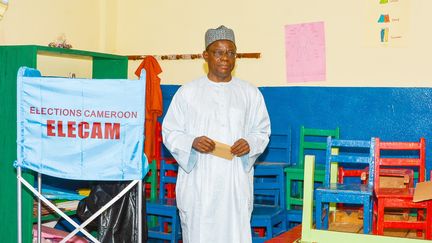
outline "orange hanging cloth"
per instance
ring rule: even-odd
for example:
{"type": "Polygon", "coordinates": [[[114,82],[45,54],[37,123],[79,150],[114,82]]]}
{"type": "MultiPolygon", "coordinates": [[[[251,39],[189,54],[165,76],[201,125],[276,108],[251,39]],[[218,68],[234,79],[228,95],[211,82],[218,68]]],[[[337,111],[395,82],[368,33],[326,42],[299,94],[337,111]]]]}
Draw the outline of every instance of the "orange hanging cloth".
{"type": "Polygon", "coordinates": [[[146,56],[135,72],[135,73],[139,78],[143,67],[146,71],[146,90],[145,113],[145,138],[144,151],[148,159],[148,161],[152,161],[155,157],[155,153],[154,148],[155,144],[155,132],[156,128],[157,118],[162,115],[163,111],[162,97],[162,93],[160,85],[160,79],[158,76],[162,71],[160,66],[156,59],[152,56],[146,56]]]}

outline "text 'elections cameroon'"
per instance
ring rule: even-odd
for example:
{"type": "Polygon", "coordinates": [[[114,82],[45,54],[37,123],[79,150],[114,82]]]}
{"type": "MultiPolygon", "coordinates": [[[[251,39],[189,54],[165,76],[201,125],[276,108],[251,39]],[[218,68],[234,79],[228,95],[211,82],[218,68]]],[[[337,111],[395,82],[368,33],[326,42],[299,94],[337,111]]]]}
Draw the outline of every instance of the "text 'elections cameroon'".
{"type": "MultiPolygon", "coordinates": [[[[121,125],[119,122],[106,122],[68,121],[49,119],[46,122],[46,134],[50,137],[57,137],[78,138],[85,139],[89,138],[94,139],[111,139],[118,140],[120,139],[121,125]]],[[[47,107],[30,107],[29,110],[30,114],[48,116],[57,116],[94,118],[129,119],[136,119],[138,116],[138,112],[134,111],[109,111],[91,110],[71,109],[47,107]]]]}

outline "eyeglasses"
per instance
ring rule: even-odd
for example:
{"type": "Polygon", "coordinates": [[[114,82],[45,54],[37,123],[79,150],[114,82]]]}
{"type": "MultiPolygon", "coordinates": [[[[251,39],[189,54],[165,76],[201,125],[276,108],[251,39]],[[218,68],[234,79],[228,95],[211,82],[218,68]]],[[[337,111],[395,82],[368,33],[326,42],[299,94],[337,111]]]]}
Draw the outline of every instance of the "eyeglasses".
{"type": "Polygon", "coordinates": [[[210,51],[213,55],[213,56],[217,58],[221,58],[222,56],[227,55],[228,58],[235,58],[237,54],[236,51],[230,50],[213,50],[215,51],[210,51]]]}

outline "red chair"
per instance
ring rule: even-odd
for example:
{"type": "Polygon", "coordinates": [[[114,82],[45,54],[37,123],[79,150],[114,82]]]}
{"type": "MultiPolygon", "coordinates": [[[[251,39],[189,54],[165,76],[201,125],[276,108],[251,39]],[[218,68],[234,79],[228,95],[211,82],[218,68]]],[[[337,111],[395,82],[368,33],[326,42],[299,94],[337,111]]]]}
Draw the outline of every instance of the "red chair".
{"type": "MultiPolygon", "coordinates": [[[[381,179],[380,182],[380,187],[391,188],[402,188],[413,187],[414,179],[414,171],[411,169],[386,169],[381,169],[380,174],[381,179]]],[[[343,184],[346,177],[354,177],[359,179],[362,184],[366,184],[368,179],[369,173],[369,168],[367,167],[363,169],[346,169],[340,165],[338,168],[338,183],[343,184]]],[[[360,206],[347,206],[339,202],[337,205],[338,210],[359,210],[358,215],[363,215],[363,208],[360,206]]],[[[407,217],[409,211],[403,211],[404,217],[407,217]]]]}
{"type": "Polygon", "coordinates": [[[425,139],[421,138],[419,142],[383,142],[377,137],[375,149],[375,166],[374,189],[375,194],[373,230],[373,234],[383,235],[385,228],[412,229],[416,229],[419,237],[424,230],[426,239],[431,239],[432,215],[432,204],[428,201],[413,203],[414,188],[412,183],[406,188],[384,188],[380,187],[380,173],[385,168],[391,168],[395,170],[401,168],[418,169],[419,178],[419,182],[425,181],[425,139]],[[384,213],[386,209],[400,209],[404,210],[411,209],[417,209],[417,221],[397,221],[384,219],[384,213]]]}
{"type": "MultiPolygon", "coordinates": [[[[161,123],[157,122],[156,124],[155,137],[155,146],[154,144],[155,152],[155,158],[156,162],[157,170],[160,171],[160,166],[161,160],[163,160],[168,164],[175,164],[177,163],[174,158],[170,157],[164,157],[162,151],[163,144],[161,123]]],[[[175,198],[175,185],[173,184],[168,184],[167,187],[167,198],[175,198]]],[[[176,172],[172,171],[167,171],[167,175],[170,176],[176,176],[176,172]]]]}
{"type": "Polygon", "coordinates": [[[342,166],[339,166],[338,169],[338,183],[343,184],[344,182],[344,178],[347,177],[356,177],[361,178],[362,184],[365,184],[367,180],[365,176],[368,170],[368,166],[364,169],[346,169],[342,166]]]}
{"type": "MultiPolygon", "coordinates": [[[[390,187],[392,183],[395,187],[400,188],[413,187],[414,178],[414,171],[411,169],[382,169],[380,172],[380,177],[385,180],[380,182],[380,187],[390,187]],[[397,179],[396,183],[389,181],[392,179],[397,179]]],[[[338,183],[343,184],[345,177],[357,177],[361,180],[362,184],[365,184],[368,178],[368,166],[364,169],[358,169],[348,170],[341,166],[338,169],[338,183]]]]}

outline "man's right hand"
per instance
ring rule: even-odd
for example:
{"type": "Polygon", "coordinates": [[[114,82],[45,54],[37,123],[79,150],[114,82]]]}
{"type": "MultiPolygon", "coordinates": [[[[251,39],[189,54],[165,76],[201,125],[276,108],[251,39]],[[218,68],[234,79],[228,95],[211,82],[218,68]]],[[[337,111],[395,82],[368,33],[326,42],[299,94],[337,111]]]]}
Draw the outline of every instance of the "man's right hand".
{"type": "Polygon", "coordinates": [[[208,153],[214,150],[215,149],[215,145],[214,141],[209,138],[205,136],[199,136],[201,137],[196,137],[193,142],[192,147],[196,150],[202,153],[208,153]]]}

